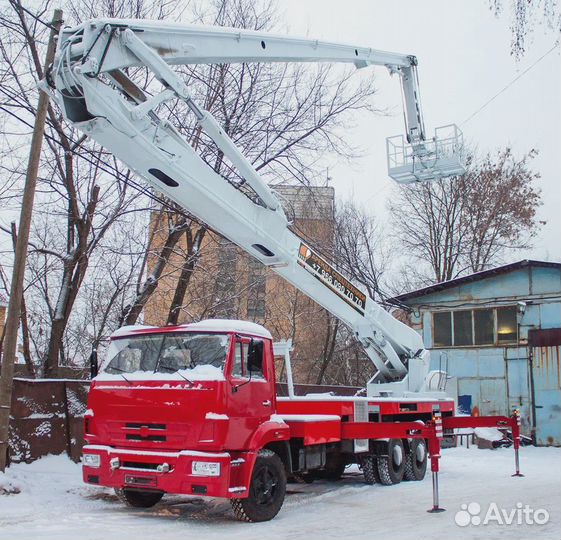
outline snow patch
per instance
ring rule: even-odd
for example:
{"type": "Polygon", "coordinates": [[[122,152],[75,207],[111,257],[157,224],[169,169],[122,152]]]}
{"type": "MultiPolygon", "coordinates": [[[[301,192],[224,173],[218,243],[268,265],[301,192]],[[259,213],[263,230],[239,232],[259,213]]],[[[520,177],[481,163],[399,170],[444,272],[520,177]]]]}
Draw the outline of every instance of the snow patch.
{"type": "Polygon", "coordinates": [[[35,428],[34,435],[38,437],[51,437],[51,423],[47,421],[43,421],[45,422],[42,422],[35,428]]]}
{"type": "Polygon", "coordinates": [[[420,538],[466,540],[500,538],[512,540],[559,538],[561,498],[558,473],[561,462],[561,448],[521,447],[520,455],[523,478],[510,478],[513,468],[513,449],[482,450],[472,447],[443,449],[441,464],[441,503],[448,511],[437,516],[425,513],[431,502],[431,479],[428,473],[423,481],[402,483],[396,486],[365,486],[357,466],[351,466],[341,481],[334,483],[324,481],[291,485],[282,510],[274,520],[261,524],[257,528],[234,523],[229,502],[219,499],[196,499],[167,495],[155,507],[139,511],[125,508],[110,489],[82,483],[81,467],[64,456],[49,456],[30,464],[12,464],[0,478],[0,485],[13,484],[21,490],[19,494],[0,496],[0,538],[8,540],[35,538],[46,540],[71,540],[78,536],[83,540],[133,540],[141,538],[175,539],[205,536],[206,540],[238,539],[255,540],[264,538],[268,540],[297,539],[321,536],[324,540],[372,537],[372,512],[376,509],[375,533],[378,537],[405,540],[416,540],[420,538]],[[458,527],[453,519],[463,503],[476,502],[485,510],[492,501],[501,508],[512,509],[520,502],[535,509],[546,508],[551,516],[550,522],[542,526],[506,526],[495,525],[458,527]],[[396,520],[396,507],[400,513],[396,520]]]}
{"type": "Polygon", "coordinates": [[[14,479],[10,479],[6,473],[0,473],[0,495],[11,495],[20,493],[22,489],[21,483],[14,479]]]}
{"type": "Polygon", "coordinates": [[[268,330],[261,325],[252,322],[230,319],[209,319],[198,322],[186,324],[173,327],[162,327],[138,325],[133,325],[121,327],[112,334],[110,338],[117,338],[135,334],[154,329],[164,332],[178,332],[182,331],[199,332],[219,332],[228,333],[235,332],[257,336],[272,339],[272,336],[268,330]]]}
{"type": "Polygon", "coordinates": [[[477,427],[474,431],[476,437],[480,439],[486,440],[492,442],[501,440],[505,437],[497,428],[489,427],[477,427]]]}
{"type": "Polygon", "coordinates": [[[182,327],[191,331],[198,331],[203,332],[207,331],[218,332],[236,332],[264,337],[269,339],[273,339],[269,331],[261,325],[252,322],[229,319],[209,319],[185,325],[182,327]]]}
{"type": "Polygon", "coordinates": [[[184,381],[188,379],[192,381],[221,381],[225,380],[224,374],[220,368],[210,365],[197,365],[196,368],[179,370],[173,373],[164,373],[148,371],[138,371],[120,374],[112,374],[104,372],[101,373],[93,380],[98,381],[125,381],[122,375],[129,381],[184,381]]]}
{"type": "Polygon", "coordinates": [[[122,327],[121,327],[112,333],[111,338],[115,338],[120,337],[144,330],[152,329],[156,328],[155,326],[143,325],[127,325],[122,327]]]}

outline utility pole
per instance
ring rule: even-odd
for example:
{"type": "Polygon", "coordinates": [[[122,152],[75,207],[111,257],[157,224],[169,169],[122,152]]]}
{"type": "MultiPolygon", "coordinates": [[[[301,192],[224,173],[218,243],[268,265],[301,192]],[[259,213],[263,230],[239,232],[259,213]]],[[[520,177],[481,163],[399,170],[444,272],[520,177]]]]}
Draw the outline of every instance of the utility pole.
{"type": "MultiPolygon", "coordinates": [[[[4,472],[7,462],[8,442],[14,367],[16,356],[17,342],[23,293],[23,285],[30,228],[42,143],[44,136],[46,118],[48,110],[49,96],[45,93],[40,91],[32,139],[21,208],[10,293],[4,338],[2,360],[0,376],[0,471],[4,472]]],[[[54,59],[56,44],[56,37],[62,24],[63,11],[55,8],[53,16],[45,60],[44,74],[54,59]]]]}

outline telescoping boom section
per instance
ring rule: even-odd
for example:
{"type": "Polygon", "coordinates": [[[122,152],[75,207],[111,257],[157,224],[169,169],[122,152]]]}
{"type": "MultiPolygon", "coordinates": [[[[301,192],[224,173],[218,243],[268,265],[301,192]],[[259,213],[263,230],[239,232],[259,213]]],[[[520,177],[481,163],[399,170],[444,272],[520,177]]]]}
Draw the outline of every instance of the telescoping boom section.
{"type": "MultiPolygon", "coordinates": [[[[269,267],[353,329],[377,369],[370,392],[421,392],[435,389],[427,388],[428,354],[418,333],[398,321],[337,270],[311,246],[290,231],[288,221],[277,197],[209,112],[200,107],[191,97],[188,86],[170,66],[185,64],[249,62],[342,62],[361,67],[380,64],[399,76],[405,100],[407,159],[418,155],[419,164],[435,140],[427,142],[419,95],[416,58],[412,56],[359,47],[231,29],[173,25],[153,22],[108,19],[91,21],[61,31],[56,59],[44,88],[56,100],[68,121],[109,150],[159,191],[269,267]],[[201,128],[212,140],[238,175],[245,192],[212,170],[169,122],[160,118],[155,111],[161,104],[174,99],[184,100],[201,128]],[[129,68],[144,66],[161,84],[161,92],[149,95],[127,75],[129,68]]],[[[455,154],[448,153],[446,167],[439,172],[437,158],[423,168],[425,180],[429,169],[437,175],[463,172],[461,165],[449,168],[455,154]]],[[[410,180],[402,168],[400,182],[410,180]]]]}

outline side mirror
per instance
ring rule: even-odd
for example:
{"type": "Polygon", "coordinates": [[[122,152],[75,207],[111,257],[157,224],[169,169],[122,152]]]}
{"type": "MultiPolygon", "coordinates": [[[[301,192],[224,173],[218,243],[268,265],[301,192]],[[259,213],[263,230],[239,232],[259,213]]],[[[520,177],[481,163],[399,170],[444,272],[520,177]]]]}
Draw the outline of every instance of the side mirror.
{"type": "Polygon", "coordinates": [[[90,378],[92,379],[98,375],[99,369],[98,360],[97,349],[93,348],[89,358],[90,370],[90,378]]]}

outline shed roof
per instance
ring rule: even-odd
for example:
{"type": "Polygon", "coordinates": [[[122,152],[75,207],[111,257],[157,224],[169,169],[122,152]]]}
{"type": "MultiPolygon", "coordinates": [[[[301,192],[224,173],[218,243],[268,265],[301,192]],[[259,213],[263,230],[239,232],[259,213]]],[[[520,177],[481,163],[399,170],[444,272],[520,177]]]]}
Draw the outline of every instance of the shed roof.
{"type": "Polygon", "coordinates": [[[458,286],[467,283],[483,280],[497,275],[509,273],[513,271],[525,268],[534,267],[552,268],[561,270],[561,263],[525,259],[519,261],[490,269],[478,272],[439,283],[415,290],[395,297],[395,300],[402,302],[458,286]]]}

